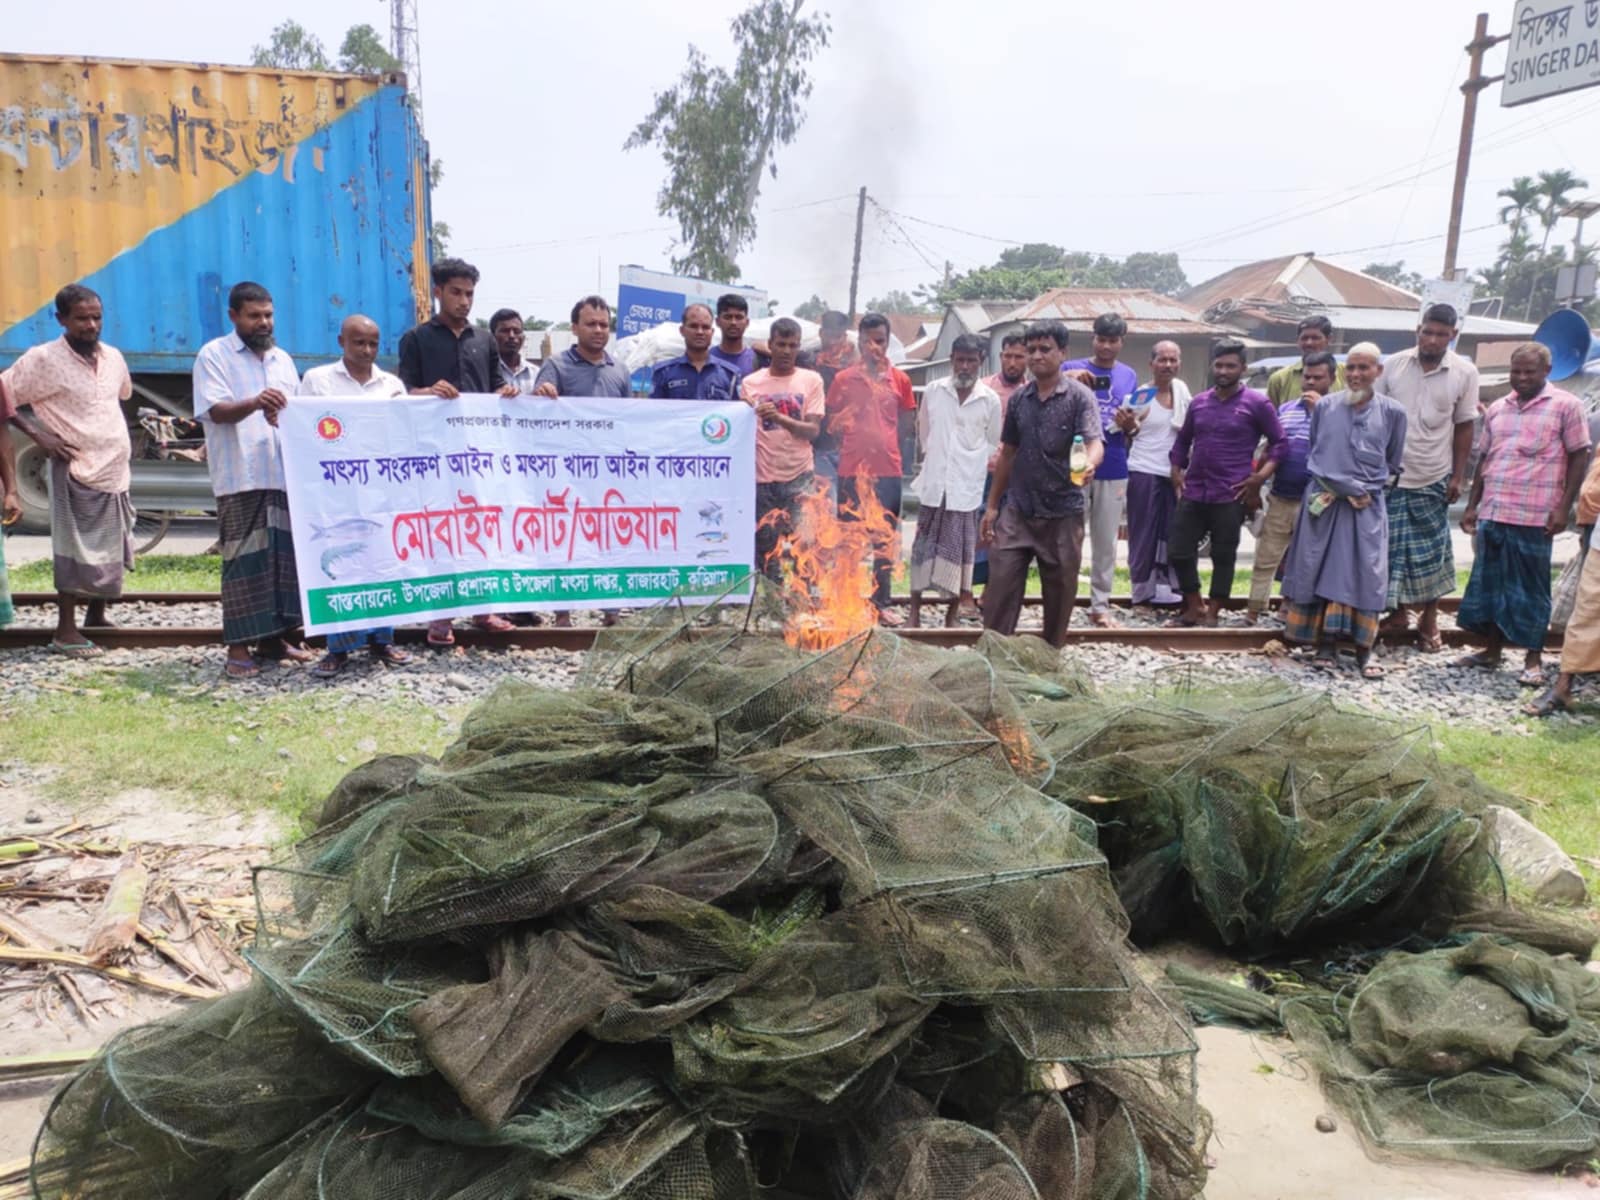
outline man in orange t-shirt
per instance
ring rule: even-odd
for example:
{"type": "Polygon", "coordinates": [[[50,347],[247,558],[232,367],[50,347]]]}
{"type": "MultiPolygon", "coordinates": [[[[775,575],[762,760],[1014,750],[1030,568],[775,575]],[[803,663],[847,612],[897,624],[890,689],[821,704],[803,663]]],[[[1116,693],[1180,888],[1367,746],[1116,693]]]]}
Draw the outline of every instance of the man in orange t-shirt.
{"type": "Polygon", "coordinates": [[[885,529],[875,535],[873,602],[879,611],[880,624],[895,625],[901,623],[888,609],[893,568],[898,558],[902,479],[902,465],[899,443],[899,413],[914,411],[916,404],[909,377],[888,362],[889,322],[881,313],[866,313],[858,325],[858,347],[863,361],[839,373],[826,393],[827,429],[840,438],[838,503],[840,520],[860,520],[862,490],[870,489],[885,512],[885,529]]]}
{"type": "Polygon", "coordinates": [[[756,566],[776,582],[781,578],[781,558],[776,552],[781,538],[793,533],[802,499],[815,485],[812,442],[817,438],[825,412],[825,395],[820,373],[796,367],[803,330],[795,320],[782,317],[772,324],[767,345],[772,365],[745,376],[741,388],[741,398],[755,409],[759,420],[756,445],[756,566]]]}

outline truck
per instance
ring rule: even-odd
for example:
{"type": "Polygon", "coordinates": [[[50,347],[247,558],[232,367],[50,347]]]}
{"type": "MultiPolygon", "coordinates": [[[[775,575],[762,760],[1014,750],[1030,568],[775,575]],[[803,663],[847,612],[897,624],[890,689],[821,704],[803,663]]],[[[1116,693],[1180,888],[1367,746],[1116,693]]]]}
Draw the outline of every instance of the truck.
{"type": "MultiPolygon", "coordinates": [[[[277,339],[302,369],[336,358],[338,325],[352,312],[370,315],[382,329],[381,356],[393,360],[401,333],[430,314],[430,208],[428,151],[403,73],[350,74],[197,63],[0,54],[0,223],[8,247],[0,283],[0,369],[31,346],[60,336],[52,298],[64,284],[82,283],[102,295],[105,317],[102,338],[125,355],[135,385],[127,416],[135,429],[140,408],[182,420],[192,416],[191,367],[203,343],[228,331],[227,291],[241,279],[262,283],[275,297],[277,339]]],[[[210,495],[202,464],[134,458],[134,504],[205,509],[210,495]]],[[[15,429],[25,529],[49,529],[45,458],[37,446],[15,429]]]]}

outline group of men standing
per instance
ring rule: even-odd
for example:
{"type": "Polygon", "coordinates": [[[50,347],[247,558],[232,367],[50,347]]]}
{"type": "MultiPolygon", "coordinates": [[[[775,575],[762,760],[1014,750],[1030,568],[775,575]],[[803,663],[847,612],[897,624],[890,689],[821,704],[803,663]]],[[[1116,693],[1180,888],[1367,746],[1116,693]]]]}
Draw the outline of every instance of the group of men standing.
{"type": "MultiPolygon", "coordinates": [[[[824,315],[820,350],[805,355],[797,321],[775,320],[765,343],[746,343],[748,303],[735,294],[683,312],[683,354],[654,368],[650,393],[659,399],[741,400],[756,410],[757,566],[777,578],[803,499],[820,486],[834,491],[841,520],[880,519],[871,596],[885,625],[899,622],[889,602],[902,500],[901,426],[913,422],[922,453],[912,488],[920,508],[909,560],[913,625],[929,592],[946,603],[946,624],[978,614],[975,587],[983,584],[982,622],[1001,633],[1014,632],[1031,568],[1040,573],[1046,639],[1059,646],[1071,621],[1085,536],[1091,550],[1090,622],[1113,625],[1109,604],[1119,531],[1126,527],[1134,604],[1169,611],[1172,625],[1214,625],[1231,590],[1241,527],[1263,508],[1247,613],[1264,615],[1280,563],[1286,638],[1311,647],[1315,665],[1332,667],[1339,642],[1351,644],[1363,675],[1382,675],[1371,655],[1380,631],[1414,630],[1423,650],[1441,649],[1437,602],[1457,585],[1447,512],[1465,489],[1479,410],[1477,368],[1451,350],[1459,318],[1447,304],[1425,310],[1414,347],[1384,359],[1371,343],[1351,346],[1342,365],[1328,351],[1332,325],[1318,315],[1300,323],[1300,360],[1274,373],[1263,394],[1245,386],[1246,347],[1226,338],[1210,348],[1211,387],[1191,397],[1176,343],[1156,344],[1147,385],[1120,358],[1127,325],[1113,313],[1095,320],[1091,355],[1069,360],[1067,326],[1047,320],[1003,339],[998,372],[980,379],[986,345],[968,334],[953,342],[949,376],[929,384],[919,405],[906,375],[889,362],[889,320],[867,313],[852,346],[844,314],[824,315]],[[1207,542],[1213,569],[1203,599],[1198,556],[1207,542]]],[[[316,660],[297,639],[302,619],[277,421],[292,395],[455,398],[463,393],[585,397],[630,396],[630,375],[610,354],[611,306],[598,295],[580,299],[570,314],[575,344],[536,367],[522,356],[526,333],[519,313],[502,308],[483,330],[470,321],[478,270],[447,258],[432,267],[437,315],[401,336],[397,376],[376,366],[381,330],[368,316],[351,315],[339,330],[340,359],[300,374],[274,338],[273,298],[258,283],[236,283],[228,298],[231,332],[204,345],[193,364],[194,414],[204,426],[220,529],[226,674],[248,679],[266,663],[316,660]]],[[[31,349],[0,377],[0,491],[8,521],[19,513],[7,421],[20,425],[49,456],[58,620],[51,647],[74,657],[99,652],[82,630],[102,627],[132,556],[127,429],[120,410],[133,385],[122,355],[100,341],[102,302],[92,290],[72,284],[55,297],[63,338],[31,349]]],[[[1578,496],[1591,440],[1577,399],[1549,385],[1550,352],[1531,342],[1513,351],[1509,394],[1484,411],[1479,464],[1461,527],[1475,536],[1474,566],[1457,622],[1489,643],[1455,665],[1494,668],[1507,645],[1525,649],[1524,684],[1542,683],[1540,651],[1550,616],[1550,544],[1578,496]]],[[[1600,633],[1584,642],[1583,622],[1600,620],[1600,578],[1586,566],[1570,644],[1580,647],[1534,710],[1553,711],[1569,699],[1571,676],[1600,665],[1600,633]]],[[[406,662],[389,627],[333,635],[314,672],[336,676],[359,648],[387,666],[406,662]]],[[[1600,481],[1592,471],[1578,520],[1600,508],[1600,481]]],[[[453,645],[451,621],[430,625],[429,645],[453,645]]],[[[485,614],[473,622],[503,633],[514,618],[485,614]]]]}

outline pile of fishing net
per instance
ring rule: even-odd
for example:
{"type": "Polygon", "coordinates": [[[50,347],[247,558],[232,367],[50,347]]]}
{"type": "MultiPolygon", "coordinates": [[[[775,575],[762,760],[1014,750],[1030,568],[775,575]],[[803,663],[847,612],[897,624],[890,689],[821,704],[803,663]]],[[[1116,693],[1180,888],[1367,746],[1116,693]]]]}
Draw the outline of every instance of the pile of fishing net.
{"type": "Polygon", "coordinates": [[[1014,650],[993,640],[974,653],[950,653],[874,631],[822,652],[802,652],[771,636],[783,615],[761,604],[747,613],[688,612],[606,636],[570,693],[505,683],[473,712],[441,759],[383,758],[351,772],[329,799],[318,831],[257,879],[260,931],[250,989],[120,1036],[57,1096],[38,1140],[32,1171],[40,1197],[250,1200],[565,1197],[575,1200],[734,1200],[761,1195],[906,1200],[1187,1197],[1201,1191],[1207,1122],[1195,1101],[1193,1033],[1170,986],[1142,979],[1092,822],[1041,790],[1053,767],[1005,679],[1018,671],[1014,650]]]}
{"type": "MultiPolygon", "coordinates": [[[[1193,1031],[1171,984],[1146,978],[1127,937],[1198,931],[1250,955],[1421,938],[1431,946],[1480,930],[1553,949],[1575,948],[1583,931],[1509,906],[1478,816],[1491,793],[1434,761],[1424,736],[1286,689],[1223,687],[1180,673],[1129,696],[1104,696],[1042,641],[985,637],[973,652],[947,652],[874,630],[822,651],[795,650],[779,636],[789,615],[764,591],[746,611],[668,607],[601,637],[570,693],[506,683],[473,712],[442,759],[381,758],[351,773],[330,796],[317,832],[257,879],[259,931],[250,990],[121,1036],[58,1095],[39,1137],[33,1166],[37,1195],[54,1200],[157,1196],[172,1200],[512,1200],[736,1200],[757,1195],[875,1200],[1121,1200],[1194,1196],[1202,1189],[1208,1120],[1195,1099],[1193,1031]]],[[[1330,1076],[1359,1066],[1329,1051],[1330,1076]]]]}
{"type": "Polygon", "coordinates": [[[1458,945],[1416,953],[1394,951],[1364,963],[1304,963],[1298,972],[1256,972],[1236,983],[1173,964],[1167,968],[1198,1020],[1290,1035],[1298,1054],[1314,1065],[1328,1094],[1354,1118],[1367,1143],[1381,1150],[1504,1168],[1546,1169],[1592,1159],[1600,1148],[1600,977],[1569,957],[1558,957],[1519,943],[1474,935],[1458,945]]]}

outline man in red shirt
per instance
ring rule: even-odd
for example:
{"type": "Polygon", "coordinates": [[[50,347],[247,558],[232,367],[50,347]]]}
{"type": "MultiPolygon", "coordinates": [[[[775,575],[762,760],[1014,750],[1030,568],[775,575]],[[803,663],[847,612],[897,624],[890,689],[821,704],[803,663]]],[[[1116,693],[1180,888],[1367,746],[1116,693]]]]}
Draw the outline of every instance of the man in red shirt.
{"type": "Polygon", "coordinates": [[[839,515],[842,520],[861,520],[860,498],[863,489],[870,489],[886,513],[886,529],[875,540],[873,604],[878,608],[880,624],[900,624],[889,608],[891,577],[898,557],[902,475],[899,435],[900,413],[914,411],[916,404],[909,377],[888,362],[889,322],[881,313],[866,313],[858,325],[858,347],[863,361],[838,373],[828,391],[826,400],[827,430],[839,438],[839,515]]]}

